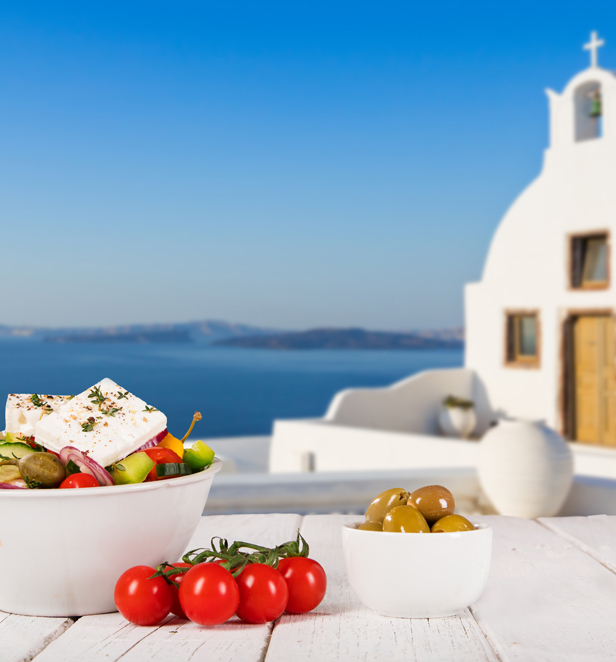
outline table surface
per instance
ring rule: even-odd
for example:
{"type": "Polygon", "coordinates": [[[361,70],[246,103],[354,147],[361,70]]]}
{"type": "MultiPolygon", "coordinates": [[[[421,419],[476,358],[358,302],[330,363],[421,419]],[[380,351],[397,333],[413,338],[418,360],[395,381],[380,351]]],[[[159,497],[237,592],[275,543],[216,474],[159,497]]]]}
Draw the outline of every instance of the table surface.
{"type": "Polygon", "coordinates": [[[269,546],[294,538],[298,527],[311,546],[311,556],[320,561],[328,575],[328,590],[325,600],[314,612],[300,616],[284,615],[274,624],[250,625],[234,620],[213,628],[203,628],[179,618],[169,618],[158,627],[135,627],[116,613],[85,617],[78,619],[29,617],[0,613],[0,661],[79,662],[187,662],[259,662],[316,661],[407,660],[444,662],[595,661],[616,659],[616,517],[598,516],[530,520],[502,517],[478,517],[474,520],[490,522],[495,532],[491,573],[485,592],[476,603],[457,616],[437,619],[389,619],[362,607],[346,581],[340,531],[343,522],[357,521],[357,516],[331,515],[300,516],[287,514],[214,516],[203,518],[189,548],[209,546],[210,539],[217,535],[233,540],[247,540],[269,546]]]}

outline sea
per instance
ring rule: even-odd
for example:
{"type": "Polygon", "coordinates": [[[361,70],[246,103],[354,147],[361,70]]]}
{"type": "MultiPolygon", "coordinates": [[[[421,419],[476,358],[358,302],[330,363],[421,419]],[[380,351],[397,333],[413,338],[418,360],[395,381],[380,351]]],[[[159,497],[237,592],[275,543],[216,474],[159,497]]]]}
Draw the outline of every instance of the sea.
{"type": "MultiPolygon", "coordinates": [[[[283,351],[226,347],[196,344],[58,344],[18,338],[0,339],[0,399],[9,393],[77,394],[107,376],[167,415],[169,431],[179,437],[185,433],[195,411],[200,411],[204,418],[195,426],[194,437],[213,438],[270,435],[274,420],[319,417],[324,415],[334,395],[343,389],[386,386],[421,371],[436,368],[460,367],[463,363],[463,350],[335,350],[283,351]]],[[[4,409],[0,408],[0,424],[4,430],[4,409]]]]}

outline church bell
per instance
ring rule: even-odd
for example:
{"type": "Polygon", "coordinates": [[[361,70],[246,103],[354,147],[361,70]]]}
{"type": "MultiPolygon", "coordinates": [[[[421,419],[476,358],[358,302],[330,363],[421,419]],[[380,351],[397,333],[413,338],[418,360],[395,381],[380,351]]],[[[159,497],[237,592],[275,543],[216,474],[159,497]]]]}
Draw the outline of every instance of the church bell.
{"type": "Polygon", "coordinates": [[[602,103],[600,94],[597,91],[593,96],[590,109],[589,116],[592,118],[599,118],[602,114],[602,103]]]}

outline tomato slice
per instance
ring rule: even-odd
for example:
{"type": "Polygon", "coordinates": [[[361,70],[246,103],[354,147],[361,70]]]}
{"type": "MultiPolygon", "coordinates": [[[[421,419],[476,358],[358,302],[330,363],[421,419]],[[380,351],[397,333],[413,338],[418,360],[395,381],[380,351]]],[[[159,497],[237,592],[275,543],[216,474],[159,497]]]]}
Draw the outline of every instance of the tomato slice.
{"type": "MultiPolygon", "coordinates": [[[[171,449],[158,446],[155,446],[141,451],[145,453],[157,464],[172,463],[182,463],[182,458],[171,449]]],[[[157,480],[156,467],[153,467],[144,482],[154,481],[157,480]]]]}
{"type": "Polygon", "coordinates": [[[145,453],[157,464],[166,463],[182,463],[182,459],[172,449],[156,446],[141,451],[145,453]]]}

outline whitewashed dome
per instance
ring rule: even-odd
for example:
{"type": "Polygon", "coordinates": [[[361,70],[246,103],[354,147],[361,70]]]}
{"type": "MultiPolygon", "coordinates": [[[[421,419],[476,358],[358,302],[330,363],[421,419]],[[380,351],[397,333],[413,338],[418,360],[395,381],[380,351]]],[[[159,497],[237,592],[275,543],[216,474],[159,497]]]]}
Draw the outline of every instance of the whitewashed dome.
{"type": "Polygon", "coordinates": [[[546,150],[542,172],[518,197],[503,218],[493,238],[484,269],[483,281],[535,297],[566,287],[566,273],[562,266],[566,250],[562,232],[580,232],[613,225],[616,218],[616,189],[613,178],[616,171],[616,74],[599,67],[590,67],[572,78],[561,94],[548,89],[550,120],[550,147],[546,150]],[[601,134],[596,136],[596,123],[588,116],[594,91],[600,91],[602,103],[601,134]]]}

